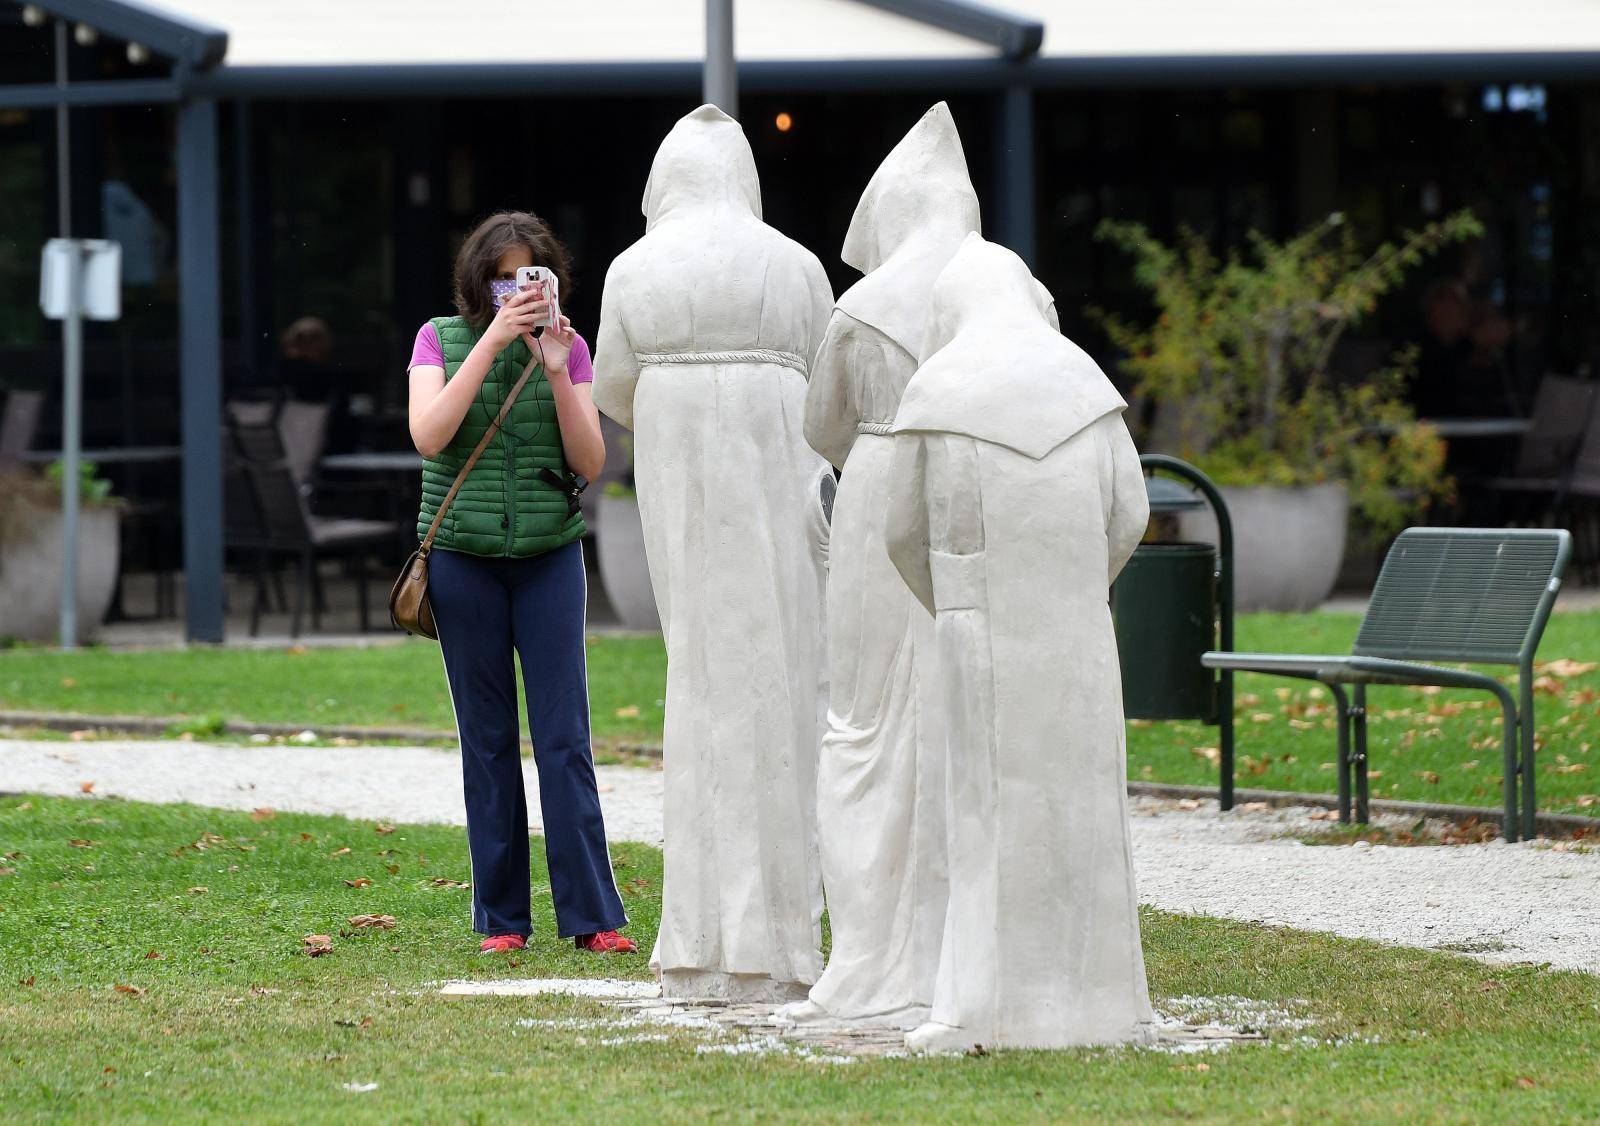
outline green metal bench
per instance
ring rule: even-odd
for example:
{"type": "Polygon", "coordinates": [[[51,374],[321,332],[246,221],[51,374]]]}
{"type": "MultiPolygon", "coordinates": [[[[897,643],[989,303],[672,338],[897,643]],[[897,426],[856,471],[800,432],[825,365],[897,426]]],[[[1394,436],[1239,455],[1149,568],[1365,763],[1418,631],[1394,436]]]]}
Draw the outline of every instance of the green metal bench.
{"type": "Polygon", "coordinates": [[[1535,836],[1533,660],[1572,551],[1571,535],[1565,530],[1411,528],[1400,534],[1386,557],[1350,656],[1332,656],[1207,652],[1200,658],[1206,668],[1261,673],[1318,681],[1328,687],[1337,705],[1339,820],[1349,822],[1354,783],[1357,821],[1368,821],[1366,694],[1367,685],[1428,685],[1481,689],[1495,694],[1504,712],[1504,840],[1518,840],[1520,783],[1520,835],[1535,836]],[[1446,661],[1517,666],[1521,705],[1499,680],[1487,674],[1426,663],[1446,661]]]}

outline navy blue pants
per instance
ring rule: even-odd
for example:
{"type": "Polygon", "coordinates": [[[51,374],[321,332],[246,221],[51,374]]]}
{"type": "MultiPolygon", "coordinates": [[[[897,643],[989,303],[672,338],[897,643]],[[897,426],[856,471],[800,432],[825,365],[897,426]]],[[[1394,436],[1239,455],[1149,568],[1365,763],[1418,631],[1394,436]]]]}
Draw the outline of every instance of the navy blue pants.
{"type": "Polygon", "coordinates": [[[493,558],[440,549],[431,551],[429,590],[462,748],[469,847],[473,868],[473,930],[488,936],[531,933],[529,828],[520,749],[514,656],[520,658],[541,801],[548,867],[559,935],[565,937],[621,928],[627,921],[612,873],[591,755],[585,648],[586,577],[580,543],[528,558],[493,558]]]}

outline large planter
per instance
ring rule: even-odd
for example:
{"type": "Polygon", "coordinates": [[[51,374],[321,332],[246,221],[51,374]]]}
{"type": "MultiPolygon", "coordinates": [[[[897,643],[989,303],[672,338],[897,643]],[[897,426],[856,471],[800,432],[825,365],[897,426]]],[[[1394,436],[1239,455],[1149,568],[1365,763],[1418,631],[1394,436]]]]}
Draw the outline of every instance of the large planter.
{"type": "MultiPolygon", "coordinates": [[[[1234,539],[1235,606],[1241,611],[1305,611],[1315,609],[1332,593],[1344,556],[1349,507],[1346,486],[1340,483],[1297,487],[1223,487],[1221,491],[1231,517],[1234,539]]],[[[1182,534],[1185,539],[1216,543],[1216,522],[1208,510],[1182,515],[1182,534]]]]}
{"type": "Polygon", "coordinates": [[[660,630],[660,621],[648,568],[641,520],[636,497],[604,494],[600,497],[597,542],[600,574],[606,595],[621,624],[629,630],[650,631],[660,630]]]}
{"type": "MultiPolygon", "coordinates": [[[[47,643],[58,639],[63,577],[62,544],[62,513],[57,509],[23,512],[0,544],[0,636],[47,643]]],[[[115,505],[82,506],[79,518],[77,613],[80,640],[91,639],[104,621],[115,590],[120,550],[120,518],[115,505]]]]}

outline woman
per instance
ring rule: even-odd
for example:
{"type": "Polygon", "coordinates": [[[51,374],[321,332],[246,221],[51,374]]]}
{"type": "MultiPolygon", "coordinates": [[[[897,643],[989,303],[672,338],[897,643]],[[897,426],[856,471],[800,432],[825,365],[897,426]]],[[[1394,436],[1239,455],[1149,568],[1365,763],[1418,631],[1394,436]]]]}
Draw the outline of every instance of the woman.
{"type": "Polygon", "coordinates": [[[410,433],[425,462],[418,531],[423,536],[461,468],[529,363],[535,366],[508,415],[444,514],[430,557],[429,593],[462,747],[469,844],[473,873],[473,925],[485,953],[521,949],[531,931],[528,825],[520,752],[514,657],[520,658],[540,792],[552,893],[560,936],[595,952],[634,952],[636,944],[616,932],[627,922],[612,874],[591,756],[585,654],[586,579],[580,539],[585,530],[576,493],[603,468],[605,449],[590,389],[592,367],[588,347],[563,315],[556,330],[534,332],[550,313],[548,295],[532,287],[497,301],[493,282],[510,282],[520,266],[545,265],[568,293],[567,253],[541,218],[520,211],[492,215],[466,238],[454,266],[456,316],[433,318],[418,331],[410,368],[410,433]]]}

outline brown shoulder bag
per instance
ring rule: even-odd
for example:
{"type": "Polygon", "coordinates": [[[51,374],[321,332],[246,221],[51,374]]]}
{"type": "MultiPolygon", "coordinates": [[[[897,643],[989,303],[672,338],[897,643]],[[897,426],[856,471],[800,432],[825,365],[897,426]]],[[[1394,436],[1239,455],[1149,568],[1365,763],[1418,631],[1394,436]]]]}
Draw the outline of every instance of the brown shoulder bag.
{"type": "Polygon", "coordinates": [[[417,636],[438,640],[438,635],[428,595],[428,556],[445,513],[471,470],[505,420],[515,400],[539,362],[540,356],[535,354],[529,361],[517,382],[506,396],[495,418],[458,473],[449,491],[441,503],[424,538],[408,560],[392,588],[389,600],[390,618],[395,626],[417,636]]]}

